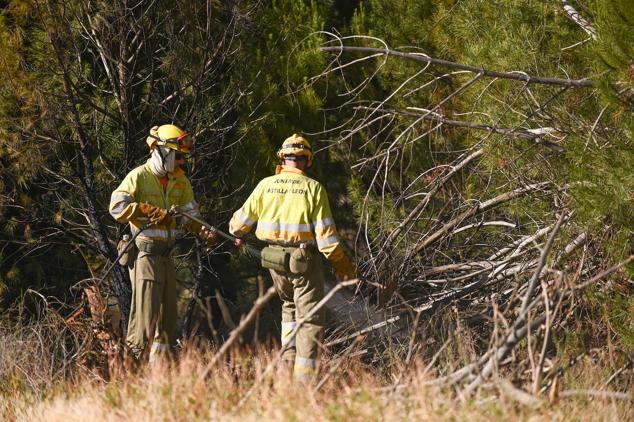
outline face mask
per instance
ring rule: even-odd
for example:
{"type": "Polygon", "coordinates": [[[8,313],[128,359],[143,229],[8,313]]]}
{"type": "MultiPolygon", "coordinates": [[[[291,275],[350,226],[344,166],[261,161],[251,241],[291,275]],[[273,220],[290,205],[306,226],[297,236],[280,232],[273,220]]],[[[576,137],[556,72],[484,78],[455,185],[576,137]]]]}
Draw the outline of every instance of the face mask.
{"type": "Polygon", "coordinates": [[[153,149],[151,157],[149,162],[152,172],[158,177],[165,177],[169,173],[174,171],[175,163],[175,151],[171,149],[160,146],[153,149]]]}

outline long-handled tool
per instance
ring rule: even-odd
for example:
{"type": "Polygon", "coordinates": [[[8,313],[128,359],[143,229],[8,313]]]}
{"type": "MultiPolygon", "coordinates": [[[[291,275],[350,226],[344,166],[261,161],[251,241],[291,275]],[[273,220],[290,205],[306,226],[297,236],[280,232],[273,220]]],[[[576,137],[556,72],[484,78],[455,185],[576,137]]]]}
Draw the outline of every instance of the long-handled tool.
{"type": "MultiPolygon", "coordinates": [[[[170,215],[180,215],[200,224],[207,229],[212,232],[232,242],[236,241],[238,238],[222,231],[201,219],[186,212],[181,210],[179,210],[177,206],[173,205],[169,211],[170,215]]],[[[261,260],[261,251],[256,248],[245,243],[243,246],[248,255],[257,260],[261,260]]]]}

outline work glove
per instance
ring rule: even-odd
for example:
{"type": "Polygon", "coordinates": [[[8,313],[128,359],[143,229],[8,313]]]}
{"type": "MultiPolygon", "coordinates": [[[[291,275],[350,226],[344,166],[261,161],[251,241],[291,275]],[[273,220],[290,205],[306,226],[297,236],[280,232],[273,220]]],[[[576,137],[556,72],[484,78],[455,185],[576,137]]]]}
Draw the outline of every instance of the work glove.
{"type": "Polygon", "coordinates": [[[208,246],[209,246],[216,242],[218,235],[216,231],[215,230],[211,230],[208,228],[204,226],[202,226],[198,234],[198,236],[205,240],[208,246]]]}
{"type": "Polygon", "coordinates": [[[356,278],[356,270],[354,267],[344,254],[343,257],[333,262],[332,263],[335,270],[337,274],[341,281],[351,280],[356,278]]]}
{"type": "Polygon", "coordinates": [[[172,216],[165,209],[146,203],[140,203],[139,206],[140,211],[146,216],[147,216],[152,224],[160,224],[169,225],[173,220],[172,216]]]}

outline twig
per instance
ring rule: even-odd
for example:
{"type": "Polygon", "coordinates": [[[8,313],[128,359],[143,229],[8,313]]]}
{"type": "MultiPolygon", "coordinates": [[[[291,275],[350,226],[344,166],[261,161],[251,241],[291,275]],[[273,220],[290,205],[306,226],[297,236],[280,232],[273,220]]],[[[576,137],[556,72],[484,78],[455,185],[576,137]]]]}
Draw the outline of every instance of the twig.
{"type": "Polygon", "coordinates": [[[337,362],[332,366],[326,374],[313,389],[313,393],[319,391],[331,376],[338,370],[345,360],[346,357],[351,354],[351,353],[356,347],[364,338],[363,336],[358,336],[342,356],[339,357],[337,362]]]}
{"type": "Polygon", "coordinates": [[[536,369],[536,373],[534,373],[533,386],[532,391],[535,396],[539,393],[539,385],[540,387],[542,373],[546,356],[546,351],[550,337],[550,332],[552,321],[552,319],[550,311],[549,300],[546,283],[542,280],[542,294],[544,303],[546,320],[545,323],[545,331],[539,361],[536,369]]]}
{"type": "Polygon", "coordinates": [[[517,229],[518,227],[517,223],[512,223],[505,221],[487,221],[485,222],[475,223],[463,226],[453,231],[453,235],[469,229],[474,228],[478,228],[492,226],[496,226],[513,228],[517,229]]]}
{"type": "Polygon", "coordinates": [[[416,333],[422,312],[418,311],[416,315],[413,326],[411,330],[411,334],[409,343],[408,350],[404,364],[405,365],[404,369],[407,369],[411,361],[413,354],[414,347],[416,343],[416,333]]]}
{"type": "Polygon", "coordinates": [[[632,365],[632,361],[628,361],[628,363],[627,363],[608,378],[603,385],[604,385],[604,387],[609,385],[617,376],[632,365]]]}
{"type": "Polygon", "coordinates": [[[251,309],[244,319],[240,323],[231,333],[227,340],[213,357],[211,361],[201,373],[201,379],[204,380],[208,375],[211,370],[220,360],[233,345],[263,307],[275,296],[276,292],[275,287],[270,287],[264,295],[259,297],[254,303],[251,309]]]}
{"type": "Polygon", "coordinates": [[[489,255],[488,260],[494,260],[499,258],[507,254],[513,250],[518,251],[528,244],[533,242],[537,239],[546,234],[551,230],[552,230],[553,226],[548,226],[539,230],[532,235],[526,236],[516,241],[510,245],[499,250],[490,256],[489,255]]]}
{"type": "Polygon", "coordinates": [[[216,301],[219,307],[224,321],[227,326],[232,329],[232,330],[236,328],[236,325],[232,318],[229,310],[220,291],[217,289],[215,289],[215,295],[216,301]]]}
{"type": "Polygon", "coordinates": [[[449,272],[457,272],[478,269],[491,269],[503,263],[507,263],[509,261],[496,261],[487,260],[483,261],[477,261],[461,263],[448,264],[434,267],[426,268],[419,276],[420,279],[449,272]]]}
{"type": "Polygon", "coordinates": [[[588,280],[574,287],[575,290],[580,290],[608,276],[622,268],[634,260],[634,254],[631,255],[625,260],[601,272],[595,276],[588,280]]]}
{"type": "Polygon", "coordinates": [[[570,390],[564,390],[559,394],[566,397],[582,395],[591,396],[602,398],[611,399],[616,399],[634,401],[634,399],[631,394],[622,392],[618,392],[599,390],[591,390],[574,389],[570,390]]]}
{"type": "Polygon", "coordinates": [[[529,324],[525,324],[518,328],[513,327],[505,339],[504,343],[498,348],[497,352],[492,355],[476,379],[466,387],[462,394],[463,397],[467,397],[485,380],[516,345],[528,334],[529,330],[535,328],[544,323],[546,319],[545,316],[539,316],[529,324]]]}

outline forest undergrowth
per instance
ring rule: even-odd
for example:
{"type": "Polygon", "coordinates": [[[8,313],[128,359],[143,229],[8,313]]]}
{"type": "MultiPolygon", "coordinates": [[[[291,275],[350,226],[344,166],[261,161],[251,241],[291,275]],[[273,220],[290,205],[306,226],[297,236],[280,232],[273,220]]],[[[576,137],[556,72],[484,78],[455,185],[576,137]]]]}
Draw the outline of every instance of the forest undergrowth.
{"type": "Polygon", "coordinates": [[[634,252],[631,241],[634,230],[634,0],[543,1],[501,0],[406,0],[241,2],[139,0],[133,7],[126,2],[11,0],[0,5],[0,224],[0,420],[216,420],[368,420],[495,419],[634,420],[634,252]],[[117,265],[116,244],[126,230],[107,213],[111,193],[127,173],[147,159],[147,128],[162,122],[176,123],[195,134],[196,148],[186,167],[203,218],[221,230],[261,179],[273,173],[280,142],[295,131],[311,141],[316,159],[308,174],[326,187],[340,237],[358,272],[356,286],[333,283],[339,310],[330,310],[320,371],[313,384],[295,384],[279,358],[279,303],[261,266],[226,243],[209,248],[188,237],[173,252],[179,278],[179,354],[173,361],[138,368],[120,349],[132,292],[126,269],[117,265]],[[107,319],[106,312],[116,307],[119,318],[107,319]]]}

